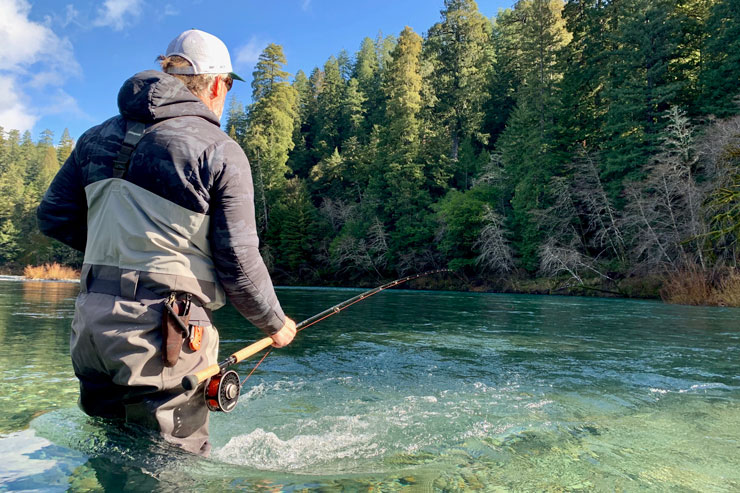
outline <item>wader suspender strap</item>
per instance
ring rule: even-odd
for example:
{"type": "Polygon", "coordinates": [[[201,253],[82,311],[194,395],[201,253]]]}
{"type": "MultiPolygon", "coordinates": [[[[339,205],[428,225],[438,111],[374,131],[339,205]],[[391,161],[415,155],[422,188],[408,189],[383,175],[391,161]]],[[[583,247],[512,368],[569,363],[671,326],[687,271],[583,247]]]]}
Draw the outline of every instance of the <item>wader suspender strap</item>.
{"type": "Polygon", "coordinates": [[[127,129],[125,137],[118,154],[113,164],[113,178],[123,178],[127,172],[131,156],[135,148],[143,136],[146,126],[143,122],[127,121],[127,129]]]}

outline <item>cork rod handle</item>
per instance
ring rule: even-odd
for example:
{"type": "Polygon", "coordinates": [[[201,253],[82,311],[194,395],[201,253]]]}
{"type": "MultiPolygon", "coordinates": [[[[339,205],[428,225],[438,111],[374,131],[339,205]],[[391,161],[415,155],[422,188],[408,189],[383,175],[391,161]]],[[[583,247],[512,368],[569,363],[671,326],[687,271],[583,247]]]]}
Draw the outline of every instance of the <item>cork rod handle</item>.
{"type": "MultiPolygon", "coordinates": [[[[194,374],[183,377],[182,381],[182,385],[185,390],[190,390],[194,389],[202,382],[213,376],[217,375],[221,370],[220,364],[214,364],[194,374]]],[[[266,337],[232,354],[228,364],[235,364],[261,351],[270,346],[273,342],[272,338],[266,337]]]]}

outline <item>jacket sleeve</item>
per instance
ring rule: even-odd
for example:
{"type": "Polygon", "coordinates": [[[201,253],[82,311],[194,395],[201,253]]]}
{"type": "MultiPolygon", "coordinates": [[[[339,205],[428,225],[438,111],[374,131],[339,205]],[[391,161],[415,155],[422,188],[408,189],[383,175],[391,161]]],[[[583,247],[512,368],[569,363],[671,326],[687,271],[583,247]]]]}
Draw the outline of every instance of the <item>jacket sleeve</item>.
{"type": "Polygon", "coordinates": [[[271,279],[260,253],[255,216],[252,176],[246,155],[235,142],[230,140],[216,145],[208,160],[215,171],[210,193],[210,244],[215,265],[219,278],[230,301],[242,315],[268,335],[278,332],[284,324],[285,316],[275,293],[271,279]]]}
{"type": "Polygon", "coordinates": [[[59,241],[79,251],[85,252],[87,233],[87,204],[84,186],[84,181],[77,160],[77,146],[58,172],[45,193],[37,210],[38,228],[46,235],[59,241]]]}

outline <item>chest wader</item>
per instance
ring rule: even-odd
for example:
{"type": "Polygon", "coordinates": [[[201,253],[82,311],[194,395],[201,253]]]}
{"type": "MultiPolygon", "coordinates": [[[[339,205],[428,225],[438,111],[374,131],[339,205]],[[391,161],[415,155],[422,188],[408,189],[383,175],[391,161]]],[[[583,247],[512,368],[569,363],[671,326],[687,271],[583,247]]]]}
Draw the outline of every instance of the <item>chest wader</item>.
{"type": "MultiPolygon", "coordinates": [[[[177,292],[172,292],[164,303],[164,307],[161,326],[162,334],[162,358],[164,366],[173,367],[177,363],[184,341],[189,339],[189,346],[191,350],[196,351],[200,349],[203,335],[203,326],[189,325],[192,293],[184,293],[184,299],[178,299],[177,292]]],[[[127,173],[131,157],[136,147],[143,137],[147,128],[144,123],[128,120],[125,136],[118,154],[113,163],[113,178],[124,179],[127,173]]]]}

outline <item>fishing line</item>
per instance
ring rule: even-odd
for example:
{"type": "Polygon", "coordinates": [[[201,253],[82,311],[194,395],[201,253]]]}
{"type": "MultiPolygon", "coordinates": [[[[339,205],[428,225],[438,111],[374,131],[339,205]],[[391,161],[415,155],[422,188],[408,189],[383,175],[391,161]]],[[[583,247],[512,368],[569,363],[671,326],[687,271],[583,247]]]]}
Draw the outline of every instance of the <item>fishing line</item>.
{"type": "MultiPolygon", "coordinates": [[[[339,312],[384,290],[401,284],[408,281],[428,275],[444,272],[452,272],[448,269],[439,269],[441,270],[427,271],[419,274],[398,279],[389,283],[379,286],[347,300],[327,310],[305,320],[296,326],[296,334],[301,331],[326,319],[339,312]]],[[[273,348],[271,347],[253,368],[241,383],[239,387],[243,387],[247,381],[270,353],[273,348]]]]}
{"type": "MultiPolygon", "coordinates": [[[[207,407],[213,411],[231,412],[236,405],[242,387],[272,350],[273,340],[268,336],[254,343],[237,351],[221,362],[210,366],[194,374],[183,377],[182,385],[185,390],[195,390],[202,382],[206,382],[204,391],[207,407]],[[236,372],[227,368],[267,348],[270,348],[250,372],[245,379],[241,382],[236,372]]],[[[424,276],[445,272],[451,272],[451,269],[438,269],[404,277],[377,287],[346,300],[303,321],[296,325],[296,333],[316,324],[337,313],[384,290],[424,276]]]]}

